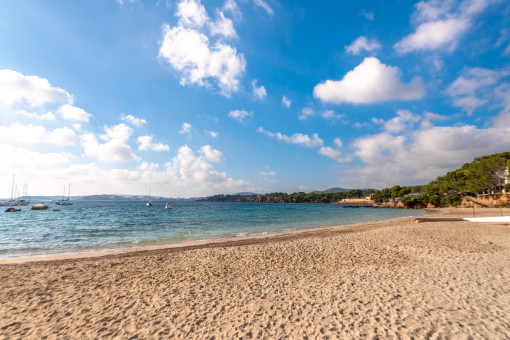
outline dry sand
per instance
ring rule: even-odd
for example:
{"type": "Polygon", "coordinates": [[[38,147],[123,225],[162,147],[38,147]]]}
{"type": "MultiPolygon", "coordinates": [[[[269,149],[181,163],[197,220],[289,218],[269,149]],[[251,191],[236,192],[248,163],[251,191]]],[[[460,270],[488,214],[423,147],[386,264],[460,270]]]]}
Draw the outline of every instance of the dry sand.
{"type": "MultiPolygon", "coordinates": [[[[126,338],[213,338],[220,339],[243,338],[403,338],[510,339],[510,226],[464,222],[440,222],[414,223],[407,221],[395,221],[254,239],[195,247],[156,250],[92,258],[0,265],[0,338],[126,338]]],[[[458,209],[446,216],[471,217],[472,209],[458,209]]],[[[477,209],[477,216],[497,215],[499,210],[477,209]]]]}

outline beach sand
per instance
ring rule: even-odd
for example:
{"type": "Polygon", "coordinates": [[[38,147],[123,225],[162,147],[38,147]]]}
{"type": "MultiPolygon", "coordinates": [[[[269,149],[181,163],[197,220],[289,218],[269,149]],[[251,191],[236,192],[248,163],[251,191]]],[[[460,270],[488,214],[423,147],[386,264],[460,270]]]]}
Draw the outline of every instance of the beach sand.
{"type": "MultiPolygon", "coordinates": [[[[12,339],[71,338],[211,338],[220,339],[243,338],[385,338],[473,338],[510,339],[510,225],[461,222],[437,222],[415,223],[408,220],[395,221],[313,231],[187,247],[152,250],[98,257],[0,265],[0,338],[12,339]]],[[[441,216],[472,217],[472,209],[454,209],[441,216]]],[[[499,215],[498,209],[476,209],[477,217],[499,215]]],[[[504,214],[510,216],[510,209],[505,209],[504,214]]]]}

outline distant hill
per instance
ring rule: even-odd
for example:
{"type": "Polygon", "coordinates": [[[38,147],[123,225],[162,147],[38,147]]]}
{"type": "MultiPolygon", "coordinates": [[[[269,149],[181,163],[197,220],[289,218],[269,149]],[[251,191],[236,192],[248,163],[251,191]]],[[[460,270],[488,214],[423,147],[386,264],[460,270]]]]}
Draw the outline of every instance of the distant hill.
{"type": "MultiPolygon", "coordinates": [[[[134,201],[147,200],[147,196],[143,195],[136,196],[125,196],[117,195],[105,194],[102,194],[98,195],[90,195],[82,197],[80,200],[88,200],[115,201],[134,201]]],[[[151,198],[153,201],[162,200],[166,200],[169,198],[159,197],[153,197],[151,198]]]]}
{"type": "Polygon", "coordinates": [[[245,196],[249,196],[258,195],[257,193],[249,192],[240,192],[233,195],[245,196]]]}
{"type": "Polygon", "coordinates": [[[330,193],[347,192],[352,190],[354,189],[348,189],[337,187],[333,187],[335,188],[330,188],[326,190],[322,191],[314,191],[312,192],[318,194],[323,193],[330,193]]]}

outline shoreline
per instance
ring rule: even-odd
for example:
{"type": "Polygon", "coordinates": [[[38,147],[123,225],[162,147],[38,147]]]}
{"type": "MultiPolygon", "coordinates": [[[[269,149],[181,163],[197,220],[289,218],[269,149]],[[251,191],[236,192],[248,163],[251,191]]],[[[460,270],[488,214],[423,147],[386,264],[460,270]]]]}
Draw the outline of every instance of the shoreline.
{"type": "MultiPolygon", "coordinates": [[[[296,229],[285,229],[270,231],[249,233],[243,236],[235,235],[220,236],[212,238],[158,243],[156,242],[138,246],[137,245],[106,248],[92,248],[75,251],[49,252],[46,254],[37,254],[25,255],[0,258],[0,265],[17,264],[36,262],[71,260],[87,259],[91,258],[113,256],[129,256],[130,253],[141,253],[161,250],[172,249],[171,251],[184,251],[192,249],[227,246],[232,246],[274,241],[288,238],[292,239],[300,235],[306,234],[309,237],[319,236],[322,231],[327,231],[348,228],[353,228],[357,226],[374,225],[413,218],[412,213],[410,216],[402,217],[397,217],[367,222],[363,222],[346,224],[339,224],[327,226],[312,226],[296,229]]],[[[429,209],[419,209],[427,212],[419,216],[441,214],[448,210],[444,208],[429,209]]],[[[409,209],[411,212],[415,209],[409,209]]]]}
{"type": "MultiPolygon", "coordinates": [[[[0,338],[38,339],[43,338],[359,338],[477,338],[506,339],[510,337],[510,290],[510,228],[507,224],[442,221],[439,217],[435,222],[416,223],[403,219],[237,240],[176,248],[154,249],[91,257],[0,265],[0,338]]],[[[451,209],[435,216],[468,217],[470,209],[451,209]]],[[[483,209],[476,216],[496,216],[500,211],[496,209],[483,209]]],[[[508,207],[503,213],[510,215],[508,207]]]]}

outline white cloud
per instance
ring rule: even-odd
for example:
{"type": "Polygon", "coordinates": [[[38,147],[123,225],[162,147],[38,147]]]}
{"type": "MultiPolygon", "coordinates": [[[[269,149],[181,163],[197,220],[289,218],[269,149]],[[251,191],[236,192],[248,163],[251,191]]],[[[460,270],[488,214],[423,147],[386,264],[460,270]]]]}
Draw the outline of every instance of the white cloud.
{"type": "Polygon", "coordinates": [[[305,120],[310,117],[314,115],[314,111],[310,107],[306,107],[302,109],[301,114],[299,117],[299,120],[305,120]]]}
{"type": "Polygon", "coordinates": [[[38,144],[70,145],[74,145],[77,141],[77,137],[74,131],[68,127],[58,128],[52,130],[48,130],[44,127],[31,124],[25,125],[19,123],[15,123],[9,126],[0,126],[0,140],[7,142],[18,144],[27,144],[31,145],[38,144]]]}
{"type": "Polygon", "coordinates": [[[401,72],[399,68],[390,66],[383,64],[375,57],[365,58],[363,62],[351,71],[346,74],[341,81],[328,80],[315,86],[314,91],[314,96],[324,102],[330,102],[339,104],[343,102],[357,104],[368,104],[394,100],[411,100],[423,98],[425,94],[424,86],[421,77],[415,77],[408,84],[400,82],[401,72]]]}
{"type": "Polygon", "coordinates": [[[90,117],[92,116],[91,114],[80,108],[67,104],[65,104],[60,107],[57,112],[61,115],[64,119],[73,121],[88,122],[90,117]]]}
{"type": "Polygon", "coordinates": [[[140,160],[140,158],[133,153],[127,142],[134,130],[122,123],[111,127],[107,126],[104,127],[105,133],[99,137],[106,142],[103,144],[99,143],[95,134],[91,133],[85,133],[79,137],[84,150],[84,155],[90,157],[106,162],[124,162],[134,160],[140,160]]]}
{"type": "Polygon", "coordinates": [[[54,87],[50,84],[48,80],[37,76],[27,76],[12,70],[4,69],[0,71],[0,104],[10,106],[16,103],[20,103],[25,102],[33,107],[40,106],[48,103],[73,104],[73,97],[62,88],[54,87]]]}
{"type": "Polygon", "coordinates": [[[254,0],[255,5],[256,5],[262,8],[271,16],[275,13],[274,12],[272,8],[270,7],[268,3],[262,0],[254,0]]]}
{"type": "Polygon", "coordinates": [[[384,127],[387,132],[394,133],[399,133],[406,129],[412,129],[413,125],[421,119],[420,115],[416,115],[411,112],[407,110],[400,110],[397,112],[397,116],[389,120],[385,123],[384,127]]]}
{"type": "Polygon", "coordinates": [[[213,131],[207,131],[206,129],[205,133],[209,135],[213,138],[217,138],[219,134],[217,132],[213,131]]]}
{"type": "Polygon", "coordinates": [[[239,8],[239,7],[235,1],[236,0],[226,0],[224,5],[222,9],[226,12],[229,11],[236,20],[241,20],[242,16],[242,14],[239,8]]]}
{"type": "Polygon", "coordinates": [[[343,146],[343,143],[340,138],[338,138],[338,137],[334,139],[334,141],[335,145],[339,148],[343,146]]]}
{"type": "Polygon", "coordinates": [[[121,120],[131,124],[131,125],[139,127],[146,124],[147,122],[145,119],[137,118],[132,115],[131,114],[127,115],[122,114],[120,118],[121,120]]]}
{"type": "Polygon", "coordinates": [[[335,120],[339,120],[345,117],[344,116],[343,114],[337,114],[332,110],[325,110],[321,115],[322,118],[335,121],[335,120]]]}
{"type": "Polygon", "coordinates": [[[482,12],[493,1],[487,0],[442,1],[434,0],[422,1],[415,5],[416,9],[414,16],[419,24],[414,33],[408,35],[394,45],[394,48],[401,54],[407,53],[420,50],[430,50],[444,48],[451,50],[455,49],[462,35],[472,26],[473,22],[474,16],[482,12]]]}
{"type": "Polygon", "coordinates": [[[137,168],[138,170],[143,171],[154,171],[158,169],[159,168],[159,164],[146,162],[145,161],[138,165],[137,168]]]}
{"type": "MultiPolygon", "coordinates": [[[[124,0],[116,0],[116,2],[122,6],[123,4],[124,6],[124,0]]],[[[127,0],[128,2],[133,3],[137,0],[127,0]]]]}
{"type": "Polygon", "coordinates": [[[183,122],[182,127],[181,125],[181,130],[178,132],[181,134],[190,134],[192,131],[192,125],[186,122],[183,122]]]}
{"type": "Polygon", "coordinates": [[[446,92],[453,98],[454,105],[461,108],[469,114],[472,114],[475,109],[488,103],[489,102],[494,100],[496,92],[494,90],[497,84],[504,78],[510,75],[510,70],[506,69],[498,69],[494,70],[483,68],[465,68],[462,73],[448,88],[446,92]]]}
{"type": "Polygon", "coordinates": [[[253,96],[256,97],[254,98],[263,101],[267,94],[265,87],[263,86],[257,87],[257,81],[256,79],[251,82],[253,96]]]}
{"type": "Polygon", "coordinates": [[[257,174],[260,176],[276,176],[276,172],[272,171],[266,171],[268,172],[261,171],[257,174]]]}
{"type": "Polygon", "coordinates": [[[205,9],[203,5],[199,1],[191,0],[181,0],[177,5],[177,11],[175,15],[179,18],[179,24],[183,26],[196,27],[200,27],[206,24],[209,19],[205,9]]]}
{"type": "Polygon", "coordinates": [[[210,25],[210,30],[212,35],[219,35],[230,38],[236,38],[237,36],[232,20],[228,18],[225,18],[223,12],[218,12],[218,18],[216,22],[212,22],[210,25]]]}
{"type": "Polygon", "coordinates": [[[213,162],[220,162],[223,157],[222,153],[218,150],[214,149],[209,145],[204,145],[206,146],[201,147],[199,151],[199,153],[203,156],[205,160],[213,162]]]}
{"type": "Polygon", "coordinates": [[[373,12],[369,11],[362,10],[360,13],[360,15],[363,15],[366,19],[370,21],[374,21],[375,17],[373,12]]]}
{"type": "Polygon", "coordinates": [[[41,179],[43,184],[44,182],[54,183],[47,178],[53,178],[51,172],[42,171],[48,169],[58,169],[69,165],[72,161],[72,156],[69,152],[53,153],[55,152],[41,153],[19,147],[7,144],[0,143],[0,158],[3,160],[0,163],[0,173],[4,175],[2,178],[7,178],[9,173],[11,177],[13,169],[16,169],[18,179],[20,173],[28,173],[32,182],[40,173],[44,175],[41,179]]]}
{"type": "Polygon", "coordinates": [[[340,162],[344,162],[347,161],[342,158],[342,154],[341,152],[330,147],[324,147],[324,146],[319,149],[318,153],[324,156],[331,158],[340,163],[340,162]]]}
{"type": "Polygon", "coordinates": [[[138,148],[138,150],[142,151],[146,150],[157,151],[169,151],[169,146],[161,143],[154,143],[152,142],[153,136],[147,136],[149,135],[145,136],[141,136],[137,138],[137,143],[140,144],[138,148]]]}
{"type": "Polygon", "coordinates": [[[282,105],[283,105],[288,108],[291,106],[291,101],[287,96],[283,95],[282,100],[282,105]]]}
{"type": "Polygon", "coordinates": [[[172,28],[166,24],[163,27],[163,38],[159,52],[159,56],[167,61],[172,67],[181,72],[181,85],[196,84],[200,86],[210,86],[208,80],[211,79],[218,85],[221,94],[228,97],[233,93],[239,91],[239,82],[244,73],[246,66],[246,62],[242,54],[238,54],[235,48],[227,44],[221,42],[217,42],[211,45],[207,36],[193,29],[186,28],[179,26],[172,28]]]}
{"type": "Polygon", "coordinates": [[[305,147],[312,148],[321,147],[323,144],[323,140],[319,137],[317,133],[314,133],[311,137],[305,134],[299,133],[294,134],[290,136],[284,135],[279,132],[275,133],[268,131],[259,126],[257,132],[264,134],[268,136],[287,143],[301,145],[305,147]]]}
{"type": "Polygon", "coordinates": [[[174,173],[176,173],[180,180],[186,183],[191,183],[200,185],[203,187],[209,187],[208,191],[221,189],[225,190],[226,189],[239,188],[247,184],[247,183],[241,180],[233,180],[232,178],[228,178],[225,172],[221,172],[214,170],[213,166],[208,162],[207,153],[203,147],[198,157],[191,148],[185,145],[179,148],[178,155],[172,159],[172,161],[166,164],[167,168],[172,169],[174,173]]]}
{"type": "Polygon", "coordinates": [[[28,112],[25,110],[16,110],[15,109],[14,114],[27,117],[31,119],[40,120],[46,120],[50,121],[55,120],[56,116],[51,112],[47,112],[43,114],[39,114],[34,112],[28,112]]]}
{"type": "Polygon", "coordinates": [[[345,46],[346,53],[347,52],[353,54],[358,55],[364,50],[370,52],[374,51],[381,48],[381,45],[375,40],[369,41],[365,36],[361,36],[354,40],[349,46],[345,46]]]}
{"type": "Polygon", "coordinates": [[[447,46],[450,50],[454,50],[461,34],[463,34],[469,27],[469,22],[465,20],[451,18],[446,20],[424,23],[419,26],[414,33],[405,37],[394,46],[397,51],[402,54],[417,50],[436,49],[447,46]]]}
{"type": "Polygon", "coordinates": [[[510,148],[510,125],[500,125],[496,124],[492,127],[480,128],[471,125],[449,126],[434,126],[431,120],[445,120],[444,116],[432,113],[425,113],[423,118],[406,111],[399,111],[394,119],[388,121],[393,122],[407,116],[406,122],[412,122],[405,128],[401,125],[395,123],[393,133],[387,131],[377,134],[360,137],[355,140],[350,147],[355,150],[353,156],[359,157],[363,164],[341,174],[345,183],[354,183],[360,187],[374,187],[378,188],[392,186],[398,184],[402,185],[425,184],[448,171],[458,168],[475,157],[506,151],[510,148]],[[413,128],[413,123],[418,123],[419,117],[422,124],[417,124],[418,128],[413,128]]]}
{"type": "Polygon", "coordinates": [[[236,120],[241,123],[245,121],[248,117],[253,117],[253,113],[252,112],[248,112],[244,110],[233,110],[235,111],[230,111],[228,115],[236,120]]]}

